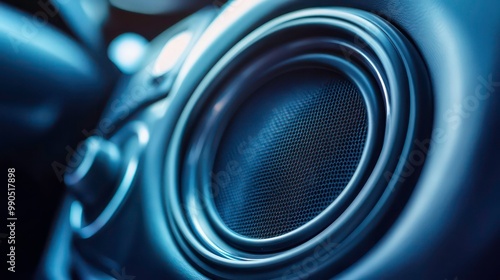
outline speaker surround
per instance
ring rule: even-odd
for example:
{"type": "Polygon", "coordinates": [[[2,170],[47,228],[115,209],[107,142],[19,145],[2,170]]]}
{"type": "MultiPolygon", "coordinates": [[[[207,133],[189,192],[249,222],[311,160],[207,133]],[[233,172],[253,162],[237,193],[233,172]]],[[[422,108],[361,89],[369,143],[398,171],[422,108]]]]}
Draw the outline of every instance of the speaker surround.
{"type": "MultiPolygon", "coordinates": [[[[242,236],[257,239],[273,238],[292,232],[315,218],[339,197],[348,185],[359,166],[368,135],[368,116],[362,95],[354,84],[322,69],[301,69],[282,74],[250,95],[236,111],[234,115],[223,117],[230,120],[223,133],[217,149],[210,180],[211,192],[219,218],[229,229],[242,236]]],[[[207,122],[201,121],[199,127],[206,127],[207,122]]]]}
{"type": "MultiPolygon", "coordinates": [[[[184,175],[184,190],[193,190],[193,194],[187,194],[185,198],[192,197],[198,199],[197,205],[205,210],[207,216],[202,221],[211,223],[201,227],[212,228],[233,246],[252,251],[273,251],[293,246],[311,237],[332,222],[350,203],[366,178],[365,171],[373,166],[374,155],[379,154],[381,137],[378,129],[384,128],[383,108],[365,75],[342,61],[326,55],[310,53],[312,47],[322,46],[321,42],[305,41],[282,45],[245,65],[245,73],[232,73],[229,81],[224,87],[217,90],[218,94],[207,105],[200,109],[200,115],[195,121],[197,128],[193,129],[185,156],[184,175]],[[250,236],[244,236],[228,229],[217,210],[214,200],[223,196],[214,195],[214,185],[217,181],[218,174],[214,174],[213,167],[216,155],[227,126],[247,100],[256,96],[255,92],[261,90],[266,83],[288,78],[292,75],[301,75],[309,71],[313,71],[315,78],[309,76],[309,84],[315,84],[314,80],[321,80],[319,73],[323,73],[326,85],[334,81],[352,87],[348,98],[354,98],[356,105],[363,113],[362,127],[357,129],[361,136],[361,147],[356,156],[353,171],[345,176],[348,184],[338,187],[349,189],[334,202],[329,200],[305,223],[296,228],[278,236],[263,238],[254,238],[250,236]]],[[[301,90],[306,85],[302,84],[297,96],[279,97],[266,112],[276,114],[276,110],[287,107],[286,102],[297,103],[313,96],[317,102],[318,97],[308,93],[312,88],[301,90]]],[[[328,117],[332,112],[333,103],[324,107],[329,110],[323,117],[328,117]]],[[[330,92],[330,98],[340,98],[341,92],[330,92]]],[[[340,145],[329,141],[325,144],[338,149],[340,145]]],[[[355,143],[346,138],[343,142],[347,149],[351,148],[347,142],[355,143]]],[[[342,116],[335,116],[330,122],[339,122],[342,116]]],[[[223,189],[218,188],[217,192],[229,191],[230,186],[223,189]]],[[[317,135],[312,135],[309,144],[313,144],[317,135]]],[[[199,215],[186,208],[188,215],[199,215]]],[[[272,94],[262,97],[269,101],[272,94]]],[[[325,85],[320,85],[318,91],[324,90],[325,85]]],[[[339,160],[351,160],[345,156],[339,160]]],[[[312,171],[315,167],[302,171],[312,171]]],[[[327,92],[322,98],[329,97],[327,92]]],[[[326,174],[336,176],[342,174],[326,174]]],[[[337,103],[336,106],[346,105],[337,103]]],[[[329,46],[326,41],[324,47],[329,46]]],[[[235,145],[245,144],[242,142],[235,145]]]]}
{"type": "MultiPolygon", "coordinates": [[[[329,260],[321,265],[329,265],[330,272],[344,268],[369,248],[366,237],[380,229],[395,201],[411,192],[411,175],[402,174],[405,160],[412,150],[414,138],[427,135],[426,124],[432,116],[422,115],[422,106],[430,106],[430,92],[424,66],[410,42],[392,26],[374,14],[352,9],[304,9],[282,16],[258,28],[237,44],[214,66],[192,95],[180,117],[169,146],[166,164],[166,182],[165,204],[173,233],[187,258],[209,275],[226,278],[245,275],[275,277],[289,273],[285,268],[302,261],[327,242],[329,260]],[[272,234],[254,234],[238,230],[221,212],[220,189],[214,188],[214,166],[220,166],[220,158],[224,153],[224,141],[235,117],[257,93],[268,85],[279,81],[281,76],[320,70],[329,80],[352,88],[351,92],[359,92],[366,114],[366,135],[361,144],[347,140],[348,146],[361,145],[361,152],[355,157],[355,170],[346,175],[338,195],[334,195],[309,217],[289,227],[280,228],[272,234]]],[[[278,111],[285,106],[286,101],[281,100],[276,107],[278,111]]],[[[336,90],[333,96],[342,96],[342,91],[336,90]]],[[[336,174],[326,171],[321,175],[336,174]]],[[[341,106],[340,102],[330,106],[341,106]]],[[[265,116],[270,110],[263,110],[265,116]]]]}

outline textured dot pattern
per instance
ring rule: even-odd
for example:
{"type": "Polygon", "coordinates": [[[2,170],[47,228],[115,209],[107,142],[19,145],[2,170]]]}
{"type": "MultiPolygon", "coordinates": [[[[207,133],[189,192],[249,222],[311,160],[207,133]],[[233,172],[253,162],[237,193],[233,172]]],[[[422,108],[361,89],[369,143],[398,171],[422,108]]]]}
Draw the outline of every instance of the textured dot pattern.
{"type": "Polygon", "coordinates": [[[228,228],[245,237],[263,239],[283,235],[305,224],[323,211],[339,196],[351,179],[358,165],[362,155],[367,135],[367,113],[364,101],[356,86],[350,82],[329,74],[309,72],[305,73],[288,74],[269,83],[256,92],[242,106],[228,124],[217,151],[212,175],[212,189],[215,205],[222,220],[228,228]]]}

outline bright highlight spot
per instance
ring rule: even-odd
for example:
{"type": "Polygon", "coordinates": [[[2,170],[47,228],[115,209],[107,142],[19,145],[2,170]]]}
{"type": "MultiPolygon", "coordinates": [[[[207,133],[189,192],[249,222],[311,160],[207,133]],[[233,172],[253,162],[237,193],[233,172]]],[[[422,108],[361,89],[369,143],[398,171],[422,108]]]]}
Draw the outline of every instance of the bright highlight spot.
{"type": "Polygon", "coordinates": [[[167,42],[160,53],[159,57],[157,59],[154,63],[152,70],[152,75],[156,77],[162,76],[169,72],[179,61],[191,41],[192,37],[191,32],[186,31],[180,33],[176,35],[167,42]]]}
{"type": "Polygon", "coordinates": [[[140,35],[133,33],[124,33],[113,40],[109,46],[108,51],[108,55],[110,59],[122,72],[130,74],[138,70],[141,65],[143,61],[142,58],[143,58],[148,45],[148,41],[140,35]]]}

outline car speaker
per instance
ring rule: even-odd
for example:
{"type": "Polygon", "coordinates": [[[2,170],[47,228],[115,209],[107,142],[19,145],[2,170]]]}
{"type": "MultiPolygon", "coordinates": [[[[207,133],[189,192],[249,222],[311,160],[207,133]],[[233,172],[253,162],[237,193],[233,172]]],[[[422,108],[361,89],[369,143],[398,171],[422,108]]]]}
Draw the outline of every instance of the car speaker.
{"type": "MultiPolygon", "coordinates": [[[[249,276],[275,277],[300,274],[300,263],[311,256],[328,260],[320,265],[328,265],[328,273],[342,270],[370,247],[396,207],[405,201],[412,188],[412,181],[419,171],[405,172],[404,164],[414,149],[414,140],[427,138],[432,115],[424,113],[432,111],[429,84],[424,63],[410,41],[393,26],[381,18],[368,12],[344,8],[301,10],[278,17],[258,28],[240,41],[211,69],[191,96],[179,117],[168,149],[166,162],[165,205],[174,236],[189,260],[208,275],[225,278],[249,276]]],[[[321,274],[321,269],[306,271],[321,274]]]]}

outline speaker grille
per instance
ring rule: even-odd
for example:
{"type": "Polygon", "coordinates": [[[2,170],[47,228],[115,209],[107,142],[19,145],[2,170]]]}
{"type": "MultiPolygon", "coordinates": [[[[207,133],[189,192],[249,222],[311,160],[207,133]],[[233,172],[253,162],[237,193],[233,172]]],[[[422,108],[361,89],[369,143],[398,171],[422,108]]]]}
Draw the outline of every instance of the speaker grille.
{"type": "Polygon", "coordinates": [[[361,94],[351,82],[338,77],[332,73],[321,70],[302,70],[282,75],[256,91],[237,111],[226,128],[217,151],[212,174],[212,191],[216,208],[223,222],[233,231],[246,237],[262,239],[283,235],[305,224],[323,211],[339,196],[351,179],[360,161],[366,141],[368,121],[366,108],[361,94]]]}

